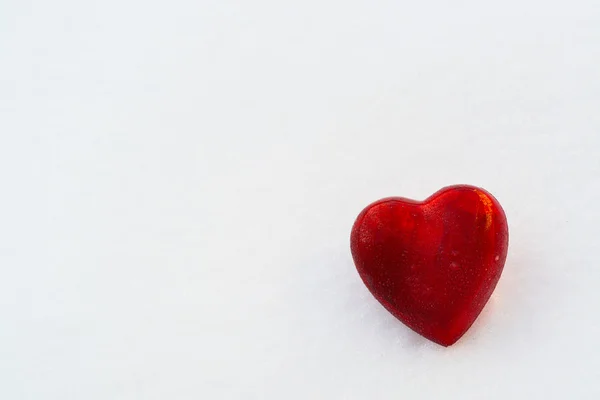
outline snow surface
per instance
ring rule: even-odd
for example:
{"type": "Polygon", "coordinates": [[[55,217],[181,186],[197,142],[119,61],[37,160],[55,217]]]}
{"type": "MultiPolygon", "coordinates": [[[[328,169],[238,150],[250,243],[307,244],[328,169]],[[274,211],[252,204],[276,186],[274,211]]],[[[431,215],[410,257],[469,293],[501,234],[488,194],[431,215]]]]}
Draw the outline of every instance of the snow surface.
{"type": "Polygon", "coordinates": [[[0,15],[0,399],[163,399],[600,399],[600,205],[600,5],[597,0],[418,1],[132,0],[75,1],[5,0],[0,15]],[[470,183],[488,189],[503,205],[510,224],[510,249],[504,273],[490,302],[471,330],[456,345],[445,349],[422,338],[391,317],[366,290],[354,268],[349,251],[350,227],[363,206],[383,196],[423,199],[445,185],[470,183]]]}

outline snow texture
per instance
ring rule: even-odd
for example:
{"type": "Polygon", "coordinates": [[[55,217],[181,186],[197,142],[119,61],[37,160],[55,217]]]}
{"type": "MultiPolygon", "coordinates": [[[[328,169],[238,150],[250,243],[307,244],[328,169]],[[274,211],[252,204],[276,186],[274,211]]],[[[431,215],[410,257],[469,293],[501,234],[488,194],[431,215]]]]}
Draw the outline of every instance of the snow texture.
{"type": "Polygon", "coordinates": [[[600,239],[600,7],[597,0],[418,1],[132,0],[77,1],[5,0],[0,13],[0,353],[0,398],[9,400],[194,399],[600,399],[600,260],[598,246],[600,239]],[[352,264],[348,238],[355,216],[370,202],[389,195],[423,199],[442,187],[463,182],[488,189],[501,203],[509,221],[510,243],[507,265],[494,295],[471,330],[454,346],[445,349],[416,335],[386,312],[366,290],[352,264]]]}

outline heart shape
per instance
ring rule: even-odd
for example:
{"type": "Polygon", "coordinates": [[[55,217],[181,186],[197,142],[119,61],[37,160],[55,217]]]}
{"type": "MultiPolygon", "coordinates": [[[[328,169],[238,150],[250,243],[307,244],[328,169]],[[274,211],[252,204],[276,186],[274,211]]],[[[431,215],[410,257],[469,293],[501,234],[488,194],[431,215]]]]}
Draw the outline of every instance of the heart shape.
{"type": "Polygon", "coordinates": [[[410,328],[432,341],[444,346],[452,345],[469,329],[489,299],[501,275],[507,255],[508,243],[508,228],[505,214],[497,200],[488,191],[472,186],[459,185],[443,188],[422,202],[397,197],[382,199],[366,207],[355,220],[351,235],[351,251],[357,269],[364,283],[377,300],[391,313],[410,328]]]}

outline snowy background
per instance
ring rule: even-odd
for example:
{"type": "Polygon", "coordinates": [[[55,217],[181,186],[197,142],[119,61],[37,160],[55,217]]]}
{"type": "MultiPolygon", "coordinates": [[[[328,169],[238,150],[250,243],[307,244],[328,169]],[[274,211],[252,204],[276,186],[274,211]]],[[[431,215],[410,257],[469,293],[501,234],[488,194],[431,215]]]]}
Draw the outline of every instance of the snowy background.
{"type": "Polygon", "coordinates": [[[599,399],[600,390],[600,2],[593,0],[422,1],[128,0],[79,1],[5,0],[0,8],[0,399],[135,399],[599,399]],[[458,183],[476,184],[490,191],[502,203],[509,221],[511,243],[505,272],[492,298],[471,330],[455,345],[446,349],[423,339],[394,319],[371,297],[355,271],[349,251],[349,232],[355,217],[371,201],[394,194],[421,200],[445,185],[458,183]]]}

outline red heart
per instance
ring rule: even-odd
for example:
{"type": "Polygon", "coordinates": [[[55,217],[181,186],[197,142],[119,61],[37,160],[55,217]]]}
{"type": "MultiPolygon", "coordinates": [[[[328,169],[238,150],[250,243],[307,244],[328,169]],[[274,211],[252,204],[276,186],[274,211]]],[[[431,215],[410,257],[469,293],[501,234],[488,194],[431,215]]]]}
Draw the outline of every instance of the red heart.
{"type": "Polygon", "coordinates": [[[443,346],[452,345],[469,329],[490,297],[501,275],[506,258],[508,246],[508,229],[505,215],[498,201],[484,189],[463,185],[457,185],[442,189],[424,201],[420,202],[398,197],[382,199],[366,207],[360,214],[354,224],[351,235],[351,250],[356,267],[364,283],[378,301],[390,312],[409,327],[425,337],[443,346]]]}

